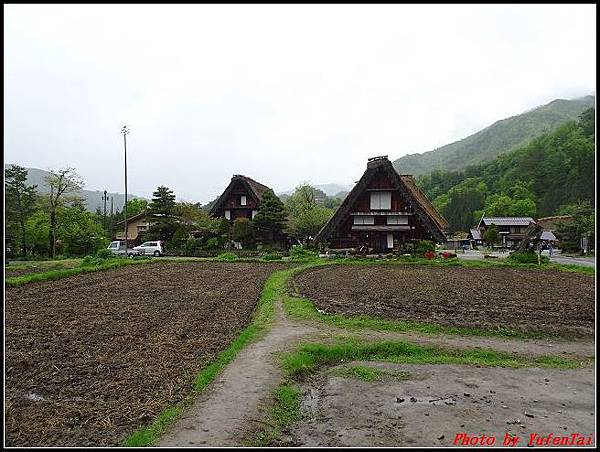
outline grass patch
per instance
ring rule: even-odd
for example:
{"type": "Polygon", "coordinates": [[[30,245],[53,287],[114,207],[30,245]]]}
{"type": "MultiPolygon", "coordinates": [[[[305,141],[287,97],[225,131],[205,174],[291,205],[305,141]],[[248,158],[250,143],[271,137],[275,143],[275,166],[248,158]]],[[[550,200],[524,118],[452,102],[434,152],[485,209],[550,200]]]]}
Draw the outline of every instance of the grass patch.
{"type": "Polygon", "coordinates": [[[546,271],[550,270],[568,272],[575,272],[593,276],[595,275],[595,268],[586,266],[571,264],[559,264],[550,262],[545,264],[529,263],[521,263],[512,261],[507,258],[493,261],[479,260],[448,259],[438,258],[430,260],[424,258],[399,256],[401,257],[375,259],[373,258],[358,258],[352,257],[337,259],[331,264],[348,265],[378,265],[385,264],[400,265],[404,264],[415,265],[424,265],[444,267],[485,268],[507,268],[529,270],[546,271]]]}
{"type": "Polygon", "coordinates": [[[542,367],[566,369],[572,369],[582,367],[584,363],[567,359],[549,356],[534,358],[530,358],[514,354],[490,350],[453,350],[430,346],[424,346],[401,341],[391,341],[363,342],[351,339],[331,344],[304,344],[295,351],[284,356],[282,364],[286,376],[291,379],[302,380],[324,366],[332,366],[340,363],[356,361],[382,361],[398,363],[425,364],[451,364],[476,365],[490,367],[542,367]]]}
{"type": "Polygon", "coordinates": [[[286,293],[286,285],[289,278],[299,268],[291,268],[274,272],[265,283],[251,324],[242,330],[238,336],[211,364],[206,367],[197,375],[191,392],[185,399],[175,406],[165,409],[150,425],[135,432],[125,439],[123,446],[128,447],[139,447],[153,445],[161,434],[174,422],[193,401],[220,373],[235,357],[243,348],[266,332],[274,320],[275,312],[274,301],[286,293]]]}
{"type": "Polygon", "coordinates": [[[129,265],[136,265],[153,262],[151,259],[130,259],[121,258],[108,260],[98,265],[85,266],[40,272],[31,274],[6,278],[5,283],[5,287],[15,287],[30,283],[39,281],[56,280],[75,275],[118,268],[129,265]]]}
{"type": "Polygon", "coordinates": [[[336,327],[354,330],[366,329],[396,332],[415,332],[427,334],[443,334],[513,338],[523,338],[536,339],[556,337],[548,333],[538,332],[525,333],[513,330],[501,328],[490,330],[468,327],[453,327],[436,324],[412,321],[389,320],[382,318],[363,315],[349,317],[337,314],[329,315],[320,313],[311,301],[305,298],[291,296],[287,294],[281,298],[285,312],[290,317],[297,320],[307,320],[323,322],[336,327]]]}
{"type": "Polygon", "coordinates": [[[294,385],[288,384],[283,384],[276,389],[273,394],[274,404],[272,407],[266,423],[267,426],[258,433],[256,437],[251,443],[252,446],[265,447],[273,444],[277,442],[285,428],[286,428],[301,418],[301,393],[294,385]]]}
{"type": "Polygon", "coordinates": [[[407,380],[410,376],[409,372],[375,368],[361,365],[352,365],[335,368],[331,371],[332,375],[341,377],[358,379],[369,382],[375,381],[379,381],[387,379],[402,380],[407,380]]]}

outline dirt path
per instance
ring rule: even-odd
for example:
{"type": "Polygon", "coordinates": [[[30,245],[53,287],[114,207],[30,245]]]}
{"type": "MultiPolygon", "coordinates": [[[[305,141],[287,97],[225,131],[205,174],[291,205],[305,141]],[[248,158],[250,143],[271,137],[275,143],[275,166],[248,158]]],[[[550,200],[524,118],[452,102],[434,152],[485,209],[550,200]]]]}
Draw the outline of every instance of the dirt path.
{"type": "Polygon", "coordinates": [[[281,380],[281,373],[276,354],[287,348],[300,338],[317,333],[317,328],[302,323],[291,323],[287,320],[279,303],[276,303],[277,317],[275,326],[261,339],[244,349],[227,367],[211,386],[209,390],[199,397],[180,419],[176,423],[174,427],[162,437],[157,446],[163,447],[208,446],[239,446],[251,423],[262,419],[261,408],[281,380]]]}
{"type": "MultiPolygon", "coordinates": [[[[594,356],[594,341],[581,341],[519,340],[498,338],[451,336],[438,336],[410,333],[398,333],[367,331],[352,331],[328,326],[322,323],[294,322],[287,319],[279,302],[276,305],[277,318],[275,324],[265,336],[242,351],[213,383],[208,391],[201,395],[168,432],[159,440],[158,446],[166,447],[215,446],[241,446],[249,431],[257,430],[264,418],[264,407],[268,405],[272,392],[281,381],[281,372],[277,357],[278,353],[292,347],[301,340],[324,341],[340,335],[358,335],[366,339],[391,340],[404,340],[417,343],[455,348],[489,348],[531,356],[550,355],[569,357],[583,357],[594,356]]],[[[315,437],[310,437],[301,423],[296,431],[300,439],[300,443],[316,445],[335,444],[324,438],[333,430],[326,427],[327,433],[320,437],[315,429],[315,437]]],[[[498,385],[504,376],[497,373],[477,369],[489,378],[490,374],[499,376],[498,385]]],[[[463,371],[469,374],[474,370],[469,366],[463,371]]],[[[365,432],[368,438],[377,434],[365,432]]],[[[501,371],[511,373],[515,369],[507,369],[501,371]]],[[[589,380],[589,370],[583,379],[589,380]]],[[[456,371],[466,366],[455,366],[456,371]]],[[[366,441],[371,445],[380,445],[366,441]]]]}

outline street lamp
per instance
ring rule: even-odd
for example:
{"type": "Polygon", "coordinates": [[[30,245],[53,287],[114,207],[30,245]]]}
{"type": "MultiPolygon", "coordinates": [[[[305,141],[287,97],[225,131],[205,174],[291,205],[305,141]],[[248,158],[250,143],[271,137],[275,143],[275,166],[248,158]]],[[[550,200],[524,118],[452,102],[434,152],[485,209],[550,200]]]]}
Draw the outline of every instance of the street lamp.
{"type": "Polygon", "coordinates": [[[127,212],[126,208],[127,204],[127,154],[126,141],[126,137],[130,132],[126,125],[124,125],[120,132],[123,134],[124,144],[124,153],[125,187],[125,199],[124,212],[125,234],[125,251],[127,255],[128,237],[128,231],[127,212]]]}

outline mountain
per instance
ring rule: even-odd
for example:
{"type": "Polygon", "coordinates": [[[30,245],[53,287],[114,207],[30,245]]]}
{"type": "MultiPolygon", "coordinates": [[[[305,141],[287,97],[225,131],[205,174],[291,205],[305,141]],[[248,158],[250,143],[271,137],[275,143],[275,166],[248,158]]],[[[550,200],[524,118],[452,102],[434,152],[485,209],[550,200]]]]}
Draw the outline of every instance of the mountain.
{"type": "MultiPolygon", "coordinates": [[[[329,197],[337,197],[343,194],[347,194],[352,187],[351,185],[343,185],[332,183],[328,183],[330,184],[313,185],[313,187],[325,193],[329,197]]],[[[290,195],[294,193],[295,188],[279,193],[278,192],[278,196],[286,195],[290,195]]]]}
{"type": "Polygon", "coordinates": [[[393,162],[395,168],[402,174],[422,175],[435,170],[459,170],[471,165],[481,164],[491,161],[499,155],[517,148],[543,133],[551,132],[561,125],[569,121],[577,119],[582,112],[595,106],[595,95],[591,95],[571,100],[557,99],[547,104],[530,110],[518,115],[501,120],[470,136],[458,141],[428,152],[403,156],[393,162]]]}
{"type": "Polygon", "coordinates": [[[493,161],[456,171],[435,171],[418,177],[417,181],[419,186],[448,221],[450,232],[466,231],[480,220],[482,215],[494,217],[510,216],[538,218],[553,215],[562,215],[566,212],[579,209],[578,205],[588,206],[584,210],[593,209],[595,201],[595,111],[591,107],[576,120],[567,122],[549,133],[542,134],[521,147],[496,157],[493,161]]]}
{"type": "MultiPolygon", "coordinates": [[[[37,190],[39,194],[49,193],[49,186],[46,181],[46,177],[51,174],[47,171],[36,168],[26,168],[28,172],[27,185],[37,185],[37,190]]],[[[98,208],[103,209],[103,200],[102,202],[103,191],[97,190],[84,190],[77,192],[84,200],[87,210],[94,212],[98,208]]],[[[125,194],[107,192],[107,213],[110,213],[110,208],[111,196],[113,199],[113,206],[114,212],[121,211],[125,201],[125,194]]],[[[128,199],[147,199],[136,195],[128,194],[128,199]]],[[[5,170],[11,164],[5,164],[4,166],[5,170]]]]}

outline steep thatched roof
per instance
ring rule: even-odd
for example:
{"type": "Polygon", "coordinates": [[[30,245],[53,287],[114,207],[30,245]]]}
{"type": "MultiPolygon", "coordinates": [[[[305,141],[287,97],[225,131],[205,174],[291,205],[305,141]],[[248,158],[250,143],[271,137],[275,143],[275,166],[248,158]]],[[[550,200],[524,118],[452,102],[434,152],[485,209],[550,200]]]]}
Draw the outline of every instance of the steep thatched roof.
{"type": "Polygon", "coordinates": [[[331,219],[320,231],[315,239],[318,242],[328,240],[334,232],[351,212],[352,207],[378,172],[382,172],[387,175],[394,185],[394,189],[399,190],[405,198],[413,207],[416,214],[421,222],[430,232],[434,238],[440,242],[445,241],[444,229],[448,226],[447,221],[443,218],[416,184],[414,178],[410,175],[399,175],[395,170],[391,162],[385,157],[378,157],[369,160],[367,167],[361,178],[343,201],[331,219]]]}
{"type": "Polygon", "coordinates": [[[256,181],[249,177],[242,175],[233,175],[229,184],[223,193],[218,199],[211,209],[210,211],[210,215],[214,215],[217,210],[221,208],[223,204],[235,186],[236,182],[240,182],[244,186],[245,186],[249,193],[253,195],[259,203],[263,195],[267,191],[272,189],[256,181]]]}

